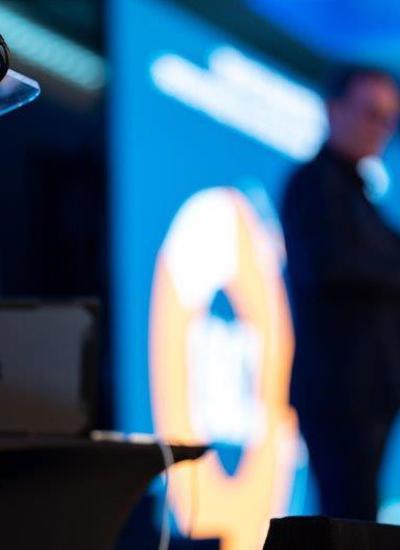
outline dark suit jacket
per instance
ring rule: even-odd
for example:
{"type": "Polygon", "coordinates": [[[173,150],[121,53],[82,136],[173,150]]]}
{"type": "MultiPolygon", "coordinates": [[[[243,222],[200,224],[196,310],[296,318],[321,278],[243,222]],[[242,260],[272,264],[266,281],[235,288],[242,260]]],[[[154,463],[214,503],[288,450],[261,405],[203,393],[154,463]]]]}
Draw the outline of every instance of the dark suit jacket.
{"type": "Polygon", "coordinates": [[[288,279],[297,341],[292,379],[291,398],[304,422],[318,415],[336,417],[348,416],[362,418],[367,414],[395,410],[400,403],[400,238],[385,225],[375,208],[365,197],[362,180],[357,174],[355,166],[342,158],[326,146],[313,161],[301,167],[291,178],[283,203],[282,217],[288,256],[288,279]]]}

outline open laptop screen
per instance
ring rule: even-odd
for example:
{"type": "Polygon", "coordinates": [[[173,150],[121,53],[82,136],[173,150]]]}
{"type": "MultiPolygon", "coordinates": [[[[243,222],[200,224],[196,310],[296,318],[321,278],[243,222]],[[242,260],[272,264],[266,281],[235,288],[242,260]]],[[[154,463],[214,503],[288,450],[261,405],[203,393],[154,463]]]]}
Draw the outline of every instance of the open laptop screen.
{"type": "Polygon", "coordinates": [[[0,433],[79,434],[92,428],[94,408],[95,353],[96,349],[98,308],[96,304],[73,303],[69,304],[12,303],[4,304],[0,302],[0,433]]]}

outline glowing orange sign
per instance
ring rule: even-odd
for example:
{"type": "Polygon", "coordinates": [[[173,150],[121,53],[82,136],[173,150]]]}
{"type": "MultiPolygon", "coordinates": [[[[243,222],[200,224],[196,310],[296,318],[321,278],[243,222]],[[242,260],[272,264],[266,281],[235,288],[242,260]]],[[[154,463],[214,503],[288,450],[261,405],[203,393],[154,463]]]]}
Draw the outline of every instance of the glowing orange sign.
{"type": "Polygon", "coordinates": [[[167,439],[190,442],[218,437],[241,443],[243,451],[234,476],[226,472],[217,453],[211,452],[196,464],[175,467],[171,482],[170,499],[180,527],[185,530],[191,521],[192,469],[196,468],[198,490],[195,522],[193,536],[221,538],[223,550],[255,550],[262,547],[270,517],[284,513],[290,488],[297,437],[296,416],[288,404],[288,391],[294,342],[287,298],[281,275],[282,249],[278,248],[275,228],[265,223],[243,193],[233,189],[218,188],[204,191],[192,197],[177,215],[159,255],[155,272],[150,332],[151,379],[154,419],[158,432],[167,439]],[[231,304],[237,318],[227,329],[221,320],[210,318],[210,308],[216,293],[222,291],[231,304]],[[246,391],[237,387],[246,380],[246,391]],[[219,342],[227,352],[221,353],[218,349],[219,342]]]}

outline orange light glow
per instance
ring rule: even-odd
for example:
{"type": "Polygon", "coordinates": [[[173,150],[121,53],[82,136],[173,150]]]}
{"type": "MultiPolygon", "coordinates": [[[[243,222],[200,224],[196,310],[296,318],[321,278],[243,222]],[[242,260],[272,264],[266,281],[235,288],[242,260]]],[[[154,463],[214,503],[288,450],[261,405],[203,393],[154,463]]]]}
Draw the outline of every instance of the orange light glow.
{"type": "MultiPolygon", "coordinates": [[[[281,260],[272,233],[246,197],[238,191],[231,188],[203,191],[202,196],[208,193],[212,204],[213,193],[218,193],[233,211],[235,252],[234,270],[222,282],[223,290],[229,298],[240,321],[258,335],[259,345],[253,387],[254,397],[261,406],[264,427],[259,437],[247,441],[235,476],[229,476],[224,470],[216,452],[211,452],[194,464],[175,466],[171,475],[170,498],[180,529],[188,530],[191,520],[193,468],[197,477],[196,514],[192,535],[198,538],[221,538],[223,550],[257,550],[263,546],[270,517],[285,513],[292,480],[297,441],[297,419],[288,402],[288,393],[294,344],[292,326],[286,292],[281,273],[281,260]]],[[[191,364],[188,358],[188,336],[191,324],[207,316],[212,294],[191,303],[184,303],[175,270],[171,270],[168,245],[164,244],[160,252],[154,276],[150,325],[150,372],[154,420],[157,430],[165,439],[188,443],[197,442],[204,437],[193,427],[189,389],[191,364]]],[[[211,246],[208,236],[203,241],[199,237],[194,244],[205,259],[211,246]]],[[[171,243],[180,231],[179,224],[172,228],[166,242],[171,243]]],[[[213,261],[204,262],[204,280],[209,280],[207,270],[213,270],[213,261]]],[[[182,207],[182,212],[195,202],[198,196],[194,196],[182,207]]],[[[186,266],[184,260],[178,267],[181,271],[180,276],[184,278],[186,266]]]]}

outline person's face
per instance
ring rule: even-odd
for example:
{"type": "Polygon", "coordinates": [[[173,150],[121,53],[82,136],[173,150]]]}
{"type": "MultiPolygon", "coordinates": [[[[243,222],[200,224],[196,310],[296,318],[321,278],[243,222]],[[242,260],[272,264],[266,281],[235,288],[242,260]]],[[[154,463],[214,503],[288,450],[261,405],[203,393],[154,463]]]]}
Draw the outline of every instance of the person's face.
{"type": "Polygon", "coordinates": [[[373,76],[361,76],[354,79],[344,96],[332,102],[329,106],[329,115],[331,131],[331,138],[334,143],[345,155],[356,160],[367,156],[380,154],[396,128],[400,111],[400,98],[399,91],[392,80],[373,76]]]}

